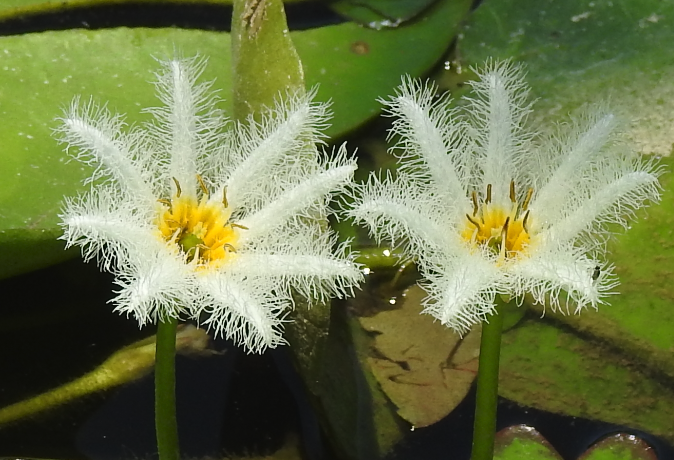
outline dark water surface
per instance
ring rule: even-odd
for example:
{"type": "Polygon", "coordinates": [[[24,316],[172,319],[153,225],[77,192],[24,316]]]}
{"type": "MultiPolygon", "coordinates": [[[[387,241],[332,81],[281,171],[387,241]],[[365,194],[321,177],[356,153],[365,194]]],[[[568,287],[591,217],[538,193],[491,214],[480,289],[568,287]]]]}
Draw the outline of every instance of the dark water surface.
{"type": "MultiPolygon", "coordinates": [[[[0,382],[0,405],[7,405],[69,381],[91,370],[117,349],[153,333],[153,328],[138,329],[135,320],[116,315],[106,302],[112,295],[112,277],[99,272],[95,265],[74,261],[0,282],[2,296],[0,329],[0,365],[3,370],[0,382]]],[[[257,453],[269,454],[280,448],[288,439],[295,439],[309,460],[332,459],[329,443],[322,435],[303,385],[292,364],[287,346],[259,356],[245,354],[221,339],[212,346],[222,353],[206,357],[177,357],[177,395],[181,445],[184,456],[197,457],[220,455],[224,452],[241,455],[257,453]]],[[[86,397],[76,402],[0,429],[0,457],[13,456],[47,458],[105,460],[124,458],[153,458],[155,452],[153,420],[153,383],[151,375],[117,389],[86,397]]],[[[573,460],[601,437],[619,430],[639,435],[656,449],[661,460],[674,460],[674,449],[648,434],[603,423],[555,415],[522,407],[504,400],[499,405],[499,428],[522,423],[536,427],[567,460],[573,460]]],[[[469,459],[474,392],[471,392],[456,410],[442,421],[430,427],[411,431],[389,456],[393,459],[469,459]]]]}

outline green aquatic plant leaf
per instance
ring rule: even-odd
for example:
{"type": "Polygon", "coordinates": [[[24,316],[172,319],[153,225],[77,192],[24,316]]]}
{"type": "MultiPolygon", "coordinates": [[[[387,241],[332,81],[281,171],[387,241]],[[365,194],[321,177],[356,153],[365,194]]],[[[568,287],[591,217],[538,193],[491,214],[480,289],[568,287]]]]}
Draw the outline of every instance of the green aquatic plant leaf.
{"type": "Polygon", "coordinates": [[[330,7],[337,12],[353,21],[372,28],[379,29],[386,27],[396,27],[405,22],[412,20],[438,0],[336,0],[329,3],[330,7]]]}
{"type": "Polygon", "coordinates": [[[495,439],[494,460],[561,460],[562,458],[541,434],[533,428],[523,425],[517,425],[503,429],[497,433],[495,439]]]}
{"type": "MultiPolygon", "coordinates": [[[[496,433],[494,460],[561,460],[562,458],[552,445],[534,428],[524,425],[514,425],[506,428],[496,433]]],[[[622,433],[617,433],[602,439],[594,444],[577,459],[580,460],[657,460],[654,450],[643,440],[635,436],[622,433]]]]}
{"type": "Polygon", "coordinates": [[[584,104],[603,102],[630,122],[627,133],[642,152],[666,155],[671,152],[674,139],[674,88],[674,49],[670,46],[674,38],[674,3],[655,0],[600,0],[589,2],[582,0],[557,1],[553,0],[486,0],[474,13],[457,45],[458,55],[468,64],[481,64],[487,58],[510,59],[527,64],[527,81],[531,84],[533,95],[538,98],[537,111],[545,114],[546,121],[558,121],[584,104]]]}
{"type": "MultiPolygon", "coordinates": [[[[80,181],[88,175],[81,165],[67,162],[61,146],[52,138],[51,131],[57,124],[55,120],[76,94],[108,103],[110,110],[128,114],[128,123],[143,122],[140,110],[157,104],[149,81],[156,66],[153,57],[166,58],[177,52],[185,56],[200,54],[211,59],[204,79],[217,79],[215,86],[225,100],[223,109],[231,114],[231,81],[230,34],[195,30],[119,28],[95,31],[73,30],[2,37],[0,73],[0,136],[3,140],[0,156],[3,166],[0,170],[0,278],[41,267],[70,257],[56,239],[61,233],[57,217],[63,195],[71,196],[83,189],[80,181]]],[[[352,22],[290,33],[303,63],[307,87],[319,85],[317,99],[323,101],[333,100],[334,121],[327,133],[331,136],[339,136],[355,128],[377,114],[380,108],[377,98],[389,94],[399,82],[401,73],[418,75],[426,71],[439,59],[456,33],[456,26],[469,9],[470,1],[443,0],[427,12],[423,19],[407,26],[383,32],[365,29],[352,22]]]]}
{"type": "Polygon", "coordinates": [[[674,422],[670,414],[674,403],[674,392],[670,383],[663,381],[647,369],[639,367],[639,363],[631,362],[628,357],[601,343],[590,340],[552,322],[531,317],[519,326],[505,333],[503,339],[499,392],[501,396],[532,407],[556,413],[615,423],[642,430],[662,437],[670,442],[674,441],[674,422]]]}

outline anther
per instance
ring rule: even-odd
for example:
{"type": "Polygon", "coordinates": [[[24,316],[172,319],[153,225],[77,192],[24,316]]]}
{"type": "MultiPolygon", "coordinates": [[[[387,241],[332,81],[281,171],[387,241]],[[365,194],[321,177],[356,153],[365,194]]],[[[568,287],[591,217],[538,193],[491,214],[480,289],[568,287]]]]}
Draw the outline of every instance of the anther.
{"type": "Polygon", "coordinates": [[[181,187],[178,180],[174,177],[172,178],[175,184],[177,190],[176,195],[177,199],[178,198],[181,196],[182,190],[181,192],[181,187]]]}
{"type": "Polygon", "coordinates": [[[507,234],[510,220],[510,216],[509,215],[506,219],[502,228],[502,236],[503,242],[504,244],[507,237],[507,234]]]}
{"type": "Polygon", "coordinates": [[[528,209],[525,214],[522,222],[522,226],[525,231],[525,232],[529,233],[528,224],[528,220],[530,212],[528,209]]]}
{"type": "Polygon", "coordinates": [[[227,187],[224,187],[223,190],[223,197],[222,202],[225,208],[228,208],[228,202],[226,194],[227,192],[227,187]]]}
{"type": "Polygon", "coordinates": [[[522,205],[522,210],[527,210],[529,204],[533,194],[534,190],[533,188],[529,188],[527,191],[527,193],[522,205]]]}
{"type": "Polygon", "coordinates": [[[477,193],[476,191],[472,191],[473,214],[473,216],[476,216],[479,209],[479,207],[477,193]]]}
{"type": "Polygon", "coordinates": [[[248,230],[249,228],[243,225],[235,223],[230,223],[229,225],[232,227],[240,228],[241,229],[248,230]]]}
{"type": "Polygon", "coordinates": [[[199,183],[199,185],[203,192],[204,196],[208,197],[209,193],[208,194],[208,190],[204,182],[202,177],[198,174],[196,176],[199,183]]]}
{"type": "Polygon", "coordinates": [[[507,242],[507,235],[510,219],[510,217],[507,217],[502,228],[501,234],[500,251],[500,256],[501,260],[505,259],[508,255],[507,242]]]}
{"type": "Polygon", "coordinates": [[[486,195],[485,204],[489,204],[491,202],[492,186],[491,184],[488,184],[487,187],[486,195]]]}
{"type": "Polygon", "coordinates": [[[510,185],[510,190],[509,194],[511,202],[515,203],[516,201],[515,184],[514,180],[511,180],[510,185]]]}
{"type": "Polygon", "coordinates": [[[472,218],[470,215],[466,214],[466,216],[469,222],[476,226],[479,229],[477,230],[481,229],[481,224],[472,218]]]}
{"type": "Polygon", "coordinates": [[[223,246],[223,248],[227,249],[229,252],[233,252],[236,253],[236,250],[233,245],[229,244],[230,243],[225,243],[223,246]]]}
{"type": "Polygon", "coordinates": [[[156,201],[167,206],[170,208],[172,204],[170,200],[166,199],[159,199],[156,201]]]}

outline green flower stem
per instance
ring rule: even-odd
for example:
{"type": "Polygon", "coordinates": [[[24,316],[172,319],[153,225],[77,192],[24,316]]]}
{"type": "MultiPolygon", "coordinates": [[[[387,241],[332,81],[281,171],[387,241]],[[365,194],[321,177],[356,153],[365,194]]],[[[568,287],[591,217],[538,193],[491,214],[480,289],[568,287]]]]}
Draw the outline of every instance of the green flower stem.
{"type": "Polygon", "coordinates": [[[158,326],[156,340],[155,385],[155,422],[158,450],[160,460],[179,460],[179,451],[175,405],[175,362],[176,340],[177,319],[170,318],[166,321],[159,321],[158,326]]]}
{"type": "Polygon", "coordinates": [[[501,300],[497,297],[497,312],[489,318],[489,322],[483,322],[480,350],[474,427],[472,453],[471,460],[492,460],[493,456],[496,425],[496,414],[498,394],[498,381],[501,339],[503,322],[503,316],[500,312],[501,300]]]}

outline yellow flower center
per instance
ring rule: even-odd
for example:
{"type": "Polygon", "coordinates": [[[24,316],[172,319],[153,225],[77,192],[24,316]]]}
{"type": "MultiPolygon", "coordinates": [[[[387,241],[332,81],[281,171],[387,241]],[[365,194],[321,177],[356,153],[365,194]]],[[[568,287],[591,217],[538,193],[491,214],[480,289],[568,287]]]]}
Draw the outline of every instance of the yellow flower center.
{"type": "Polygon", "coordinates": [[[525,252],[530,243],[531,237],[528,226],[529,218],[529,210],[527,209],[533,193],[533,188],[529,189],[521,203],[517,201],[514,180],[510,183],[510,206],[505,207],[492,203],[491,191],[492,185],[488,184],[485,199],[479,202],[476,191],[472,193],[473,209],[472,215],[467,214],[464,228],[461,234],[464,240],[475,246],[487,247],[499,256],[499,262],[516,257],[525,252]]]}
{"type": "Polygon", "coordinates": [[[158,228],[163,238],[167,241],[176,244],[183,253],[187,255],[188,261],[198,260],[198,266],[218,266],[234,257],[238,243],[238,229],[245,229],[245,227],[229,221],[232,212],[228,205],[225,194],[222,202],[216,202],[209,200],[208,192],[201,178],[198,177],[203,193],[200,200],[190,196],[182,196],[180,186],[176,178],[177,194],[170,200],[160,200],[162,207],[158,220],[158,228]]]}

